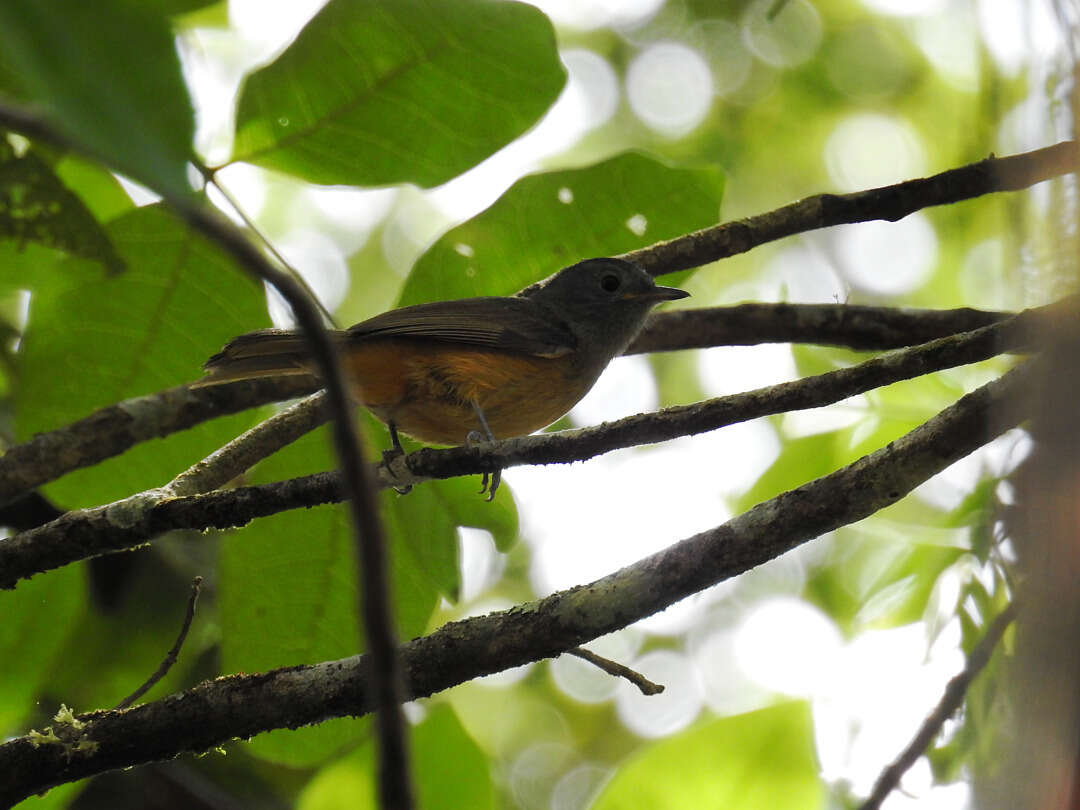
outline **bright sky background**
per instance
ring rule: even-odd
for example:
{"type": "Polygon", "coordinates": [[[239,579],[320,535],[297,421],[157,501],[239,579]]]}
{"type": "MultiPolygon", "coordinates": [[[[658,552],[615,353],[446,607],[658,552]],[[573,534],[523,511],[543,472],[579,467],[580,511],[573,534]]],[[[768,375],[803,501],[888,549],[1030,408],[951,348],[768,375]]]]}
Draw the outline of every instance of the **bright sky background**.
{"type": "MultiPolygon", "coordinates": [[[[723,584],[591,646],[668,685],[665,694],[650,698],[565,655],[551,664],[552,675],[564,692],[584,702],[615,701],[621,722],[643,738],[669,734],[689,725],[707,709],[724,715],[749,710],[784,694],[811,699],[824,778],[847,781],[862,795],[907,741],[939,697],[945,681],[962,665],[957,624],[946,625],[931,644],[922,625],[866,633],[846,641],[825,614],[799,598],[807,563],[824,553],[832,538],[826,536],[733,582],[723,584]],[[672,648],[639,654],[648,634],[682,637],[672,648]]],[[[562,51],[571,80],[559,101],[537,127],[465,175],[431,191],[306,189],[296,205],[295,229],[271,236],[331,309],[344,297],[348,282],[345,256],[360,247],[384,216],[396,217],[382,247],[402,274],[440,232],[488,207],[514,180],[571,146],[590,129],[605,123],[624,99],[643,122],[661,135],[678,136],[695,129],[713,105],[768,90],[745,85],[753,59],[784,68],[811,57],[822,41],[821,19],[809,0],[793,0],[776,28],[760,23],[772,0],[758,0],[744,29],[721,21],[700,31],[700,43],[661,41],[643,45],[622,77],[599,55],[579,48],[562,51]]],[[[726,498],[744,491],[778,456],[779,442],[774,424],[761,420],[700,436],[566,466],[513,468],[505,473],[521,509],[524,535],[532,547],[531,579],[538,595],[587,581],[731,517],[726,498]]],[[[827,261],[819,237],[784,242],[752,290],[758,300],[845,301],[851,290],[892,296],[908,292],[926,281],[937,259],[938,241],[927,216],[918,213],[898,223],[871,223],[847,229],[827,261]]],[[[1046,0],[862,0],[870,9],[906,18],[911,37],[949,83],[977,92],[976,30],[981,31],[999,68],[1014,76],[1033,54],[1048,55],[1063,46],[1046,0]]],[[[228,156],[231,101],[243,70],[273,57],[322,2],[232,0],[230,17],[239,37],[204,30],[186,41],[183,54],[199,108],[198,145],[212,163],[228,156]]],[[[855,114],[835,124],[821,158],[837,191],[861,189],[925,174],[930,170],[921,137],[901,114],[855,114]]],[[[796,369],[788,346],[710,349],[697,355],[703,385],[712,396],[793,379],[796,369]]],[[[571,414],[583,426],[657,407],[653,378],[643,358],[621,358],[571,414]]],[[[654,13],[662,0],[548,0],[536,3],[562,27],[615,27],[633,41],[634,27],[654,13]]],[[[939,505],[957,504],[987,467],[1002,472],[1023,455],[1023,438],[1013,434],[943,474],[916,495],[939,505]]],[[[483,595],[502,572],[502,561],[483,532],[463,531],[466,613],[502,607],[483,595]]],[[[933,788],[925,759],[909,773],[886,807],[963,808],[970,798],[966,785],[933,788]]],[[[787,435],[806,435],[857,422],[866,411],[862,397],[826,409],[788,416],[780,423],[787,435]]],[[[1030,148],[1052,142],[1040,124],[1046,113],[1035,103],[1009,117],[1000,134],[1002,152],[1030,148]]],[[[222,181],[256,219],[269,191],[262,171],[238,165],[222,172],[222,181]]],[[[602,768],[586,764],[566,776],[555,792],[565,808],[575,807],[606,776],[602,768]]],[[[972,306],[1014,306],[1010,290],[986,284],[984,274],[970,284],[972,306]]],[[[524,781],[561,752],[547,743],[523,752],[515,770],[524,781]]],[[[1001,247],[986,243],[974,247],[968,262],[985,270],[1001,247]]],[[[955,600],[960,581],[944,581],[937,596],[943,612],[955,600]]],[[[492,689],[521,677],[519,671],[489,678],[492,689]]],[[[275,321],[288,318],[280,305],[272,305],[275,321]]]]}

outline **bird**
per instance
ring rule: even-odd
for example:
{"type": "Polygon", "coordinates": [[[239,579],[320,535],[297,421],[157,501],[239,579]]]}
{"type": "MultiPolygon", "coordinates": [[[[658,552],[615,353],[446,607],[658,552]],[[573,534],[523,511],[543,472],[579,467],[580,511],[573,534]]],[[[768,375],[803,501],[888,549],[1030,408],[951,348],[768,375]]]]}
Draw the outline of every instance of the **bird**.
{"type": "MultiPolygon", "coordinates": [[[[388,453],[402,453],[398,430],[426,443],[441,445],[469,444],[529,434],[560,419],[587,393],[613,358],[621,354],[640,330],[654,305],[689,296],[684,290],[661,286],[639,265],[619,258],[599,257],[578,262],[507,297],[478,297],[418,304],[394,309],[330,334],[341,355],[353,397],[388,426],[393,447],[388,453]]],[[[204,363],[205,376],[192,385],[202,387],[240,380],[297,375],[318,376],[305,336],[295,329],[263,329],[235,337],[204,363]]],[[[481,486],[491,501],[500,482],[498,471],[481,486]]]]}

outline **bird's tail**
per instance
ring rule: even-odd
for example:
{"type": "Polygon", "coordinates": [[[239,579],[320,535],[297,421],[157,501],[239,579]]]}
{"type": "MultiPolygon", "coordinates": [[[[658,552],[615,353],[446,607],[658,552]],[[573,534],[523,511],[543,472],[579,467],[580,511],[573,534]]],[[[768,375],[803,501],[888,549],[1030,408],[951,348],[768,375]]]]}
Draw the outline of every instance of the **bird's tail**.
{"type": "MultiPolygon", "coordinates": [[[[240,380],[297,375],[316,376],[307,340],[298,330],[265,329],[241,335],[233,339],[218,353],[209,358],[203,366],[206,376],[190,385],[194,388],[202,387],[240,380]]],[[[333,333],[336,339],[344,340],[344,333],[333,333]]]]}

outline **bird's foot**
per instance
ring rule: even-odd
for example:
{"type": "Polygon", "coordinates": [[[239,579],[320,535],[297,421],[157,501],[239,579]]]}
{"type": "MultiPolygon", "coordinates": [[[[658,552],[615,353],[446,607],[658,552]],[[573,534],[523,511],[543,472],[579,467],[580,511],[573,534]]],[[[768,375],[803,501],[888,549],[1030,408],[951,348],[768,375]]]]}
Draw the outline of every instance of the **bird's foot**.
{"type": "MultiPolygon", "coordinates": [[[[401,443],[395,425],[391,422],[388,426],[392,443],[392,448],[382,451],[382,463],[390,477],[395,479],[398,477],[393,469],[393,462],[406,455],[401,443]]],[[[398,486],[390,485],[397,494],[402,495],[408,494],[412,490],[412,485],[406,485],[398,486]]]]}
{"type": "MultiPolygon", "coordinates": [[[[482,475],[482,483],[479,494],[487,493],[486,501],[491,502],[494,498],[497,491],[501,483],[501,470],[496,470],[493,472],[484,472],[482,475]]],[[[479,431],[473,430],[466,435],[465,446],[471,448],[485,441],[490,442],[495,441],[489,429],[486,436],[479,431]]],[[[486,422],[482,424],[487,428],[486,422]]]]}

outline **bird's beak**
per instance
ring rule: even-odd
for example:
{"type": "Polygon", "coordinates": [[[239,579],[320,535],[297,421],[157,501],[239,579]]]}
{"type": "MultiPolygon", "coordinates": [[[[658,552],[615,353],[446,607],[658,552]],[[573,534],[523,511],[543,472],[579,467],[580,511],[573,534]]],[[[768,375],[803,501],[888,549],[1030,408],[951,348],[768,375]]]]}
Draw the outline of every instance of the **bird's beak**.
{"type": "Polygon", "coordinates": [[[668,301],[682,299],[690,296],[690,293],[680,289],[662,286],[658,285],[650,289],[639,292],[631,293],[625,296],[626,299],[631,300],[668,301]]]}

